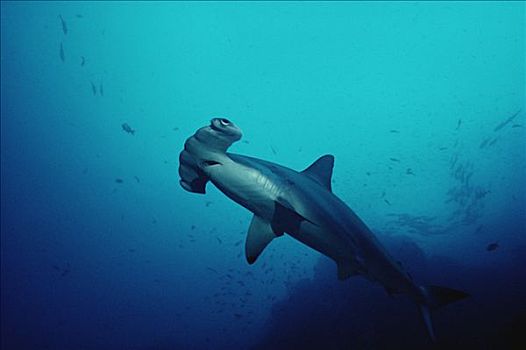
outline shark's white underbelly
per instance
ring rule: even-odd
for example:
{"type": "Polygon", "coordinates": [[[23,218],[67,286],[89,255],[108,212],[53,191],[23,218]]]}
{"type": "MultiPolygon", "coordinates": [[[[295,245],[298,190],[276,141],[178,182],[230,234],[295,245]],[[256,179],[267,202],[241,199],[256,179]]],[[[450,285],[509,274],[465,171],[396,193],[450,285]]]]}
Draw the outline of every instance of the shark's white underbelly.
{"type": "Polygon", "coordinates": [[[267,220],[271,221],[274,213],[274,204],[277,198],[281,195],[282,191],[281,187],[266,176],[256,170],[234,162],[226,160],[222,165],[210,167],[206,172],[212,182],[226,195],[234,201],[248,209],[255,214],[267,220]]]}

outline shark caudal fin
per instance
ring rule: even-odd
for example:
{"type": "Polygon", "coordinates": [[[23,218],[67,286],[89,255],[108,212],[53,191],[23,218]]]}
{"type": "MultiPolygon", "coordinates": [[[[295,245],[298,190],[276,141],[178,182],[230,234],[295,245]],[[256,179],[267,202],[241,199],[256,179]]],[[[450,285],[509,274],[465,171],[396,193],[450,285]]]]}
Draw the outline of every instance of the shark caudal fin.
{"type": "Polygon", "coordinates": [[[431,311],[459,300],[469,297],[469,294],[462,291],[457,290],[445,287],[435,286],[429,286],[425,287],[420,287],[424,302],[422,303],[418,303],[419,309],[427,329],[429,336],[434,343],[436,339],[431,318],[431,311]]]}

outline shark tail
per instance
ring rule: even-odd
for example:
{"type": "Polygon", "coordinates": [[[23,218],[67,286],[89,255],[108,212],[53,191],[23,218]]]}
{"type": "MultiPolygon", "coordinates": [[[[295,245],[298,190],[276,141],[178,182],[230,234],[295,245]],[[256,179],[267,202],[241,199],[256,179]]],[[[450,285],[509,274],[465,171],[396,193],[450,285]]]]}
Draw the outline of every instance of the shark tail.
{"type": "Polygon", "coordinates": [[[459,300],[469,297],[469,294],[462,291],[450,288],[437,286],[428,286],[426,287],[420,287],[423,302],[417,302],[421,314],[427,329],[429,335],[432,341],[436,343],[436,338],[433,327],[431,316],[431,311],[459,300]]]}

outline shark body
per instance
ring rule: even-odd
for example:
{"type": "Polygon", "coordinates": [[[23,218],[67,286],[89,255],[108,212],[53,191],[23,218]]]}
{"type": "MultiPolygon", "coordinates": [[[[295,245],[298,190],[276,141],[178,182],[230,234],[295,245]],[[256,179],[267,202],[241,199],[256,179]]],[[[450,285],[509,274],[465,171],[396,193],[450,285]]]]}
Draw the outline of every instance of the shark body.
{"type": "Polygon", "coordinates": [[[398,262],[392,258],[364,222],[340,199],[332,191],[331,182],[334,160],[332,155],[322,156],[306,169],[299,172],[277,164],[251,157],[226,152],[229,146],[241,138],[241,130],[230,121],[223,118],[213,118],[210,125],[200,129],[186,141],[184,149],[180,155],[180,184],[185,190],[196,193],[205,193],[206,184],[210,181],[229,198],[254,213],[248,232],[245,248],[246,258],[249,264],[253,264],[272,240],[286,233],[302,243],[336,261],[338,278],[342,280],[354,275],[361,275],[382,285],[389,294],[405,294],[415,301],[423,317],[431,339],[435,338],[430,316],[430,310],[468,296],[463,292],[443,287],[430,286],[424,287],[416,284],[398,262]]]}

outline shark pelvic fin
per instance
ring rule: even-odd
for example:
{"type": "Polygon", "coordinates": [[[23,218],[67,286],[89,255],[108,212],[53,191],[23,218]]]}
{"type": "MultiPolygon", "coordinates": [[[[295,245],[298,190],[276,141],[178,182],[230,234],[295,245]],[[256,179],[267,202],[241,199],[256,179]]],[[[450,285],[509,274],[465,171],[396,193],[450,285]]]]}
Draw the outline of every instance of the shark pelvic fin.
{"type": "Polygon", "coordinates": [[[270,223],[264,219],[258,216],[254,215],[250,225],[245,246],[245,250],[246,258],[249,264],[253,264],[257,259],[264,249],[273,239],[279,235],[275,234],[270,223]]]}
{"type": "Polygon", "coordinates": [[[331,181],[333,169],[334,161],[334,155],[324,155],[311,164],[309,167],[302,171],[302,173],[310,177],[326,188],[330,191],[332,191],[331,181]]]}

